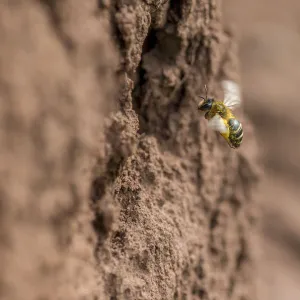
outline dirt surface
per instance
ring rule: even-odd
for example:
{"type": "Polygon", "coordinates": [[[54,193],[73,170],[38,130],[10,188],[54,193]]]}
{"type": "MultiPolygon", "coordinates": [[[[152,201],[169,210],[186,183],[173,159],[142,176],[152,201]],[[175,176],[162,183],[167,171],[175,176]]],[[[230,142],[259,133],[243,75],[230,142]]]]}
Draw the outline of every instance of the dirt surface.
{"type": "Polygon", "coordinates": [[[0,291],[1,299],[112,299],[256,299],[254,284],[255,272],[255,244],[251,242],[252,231],[256,226],[256,210],[255,193],[259,172],[256,163],[258,153],[252,127],[241,109],[239,115],[244,125],[245,142],[240,150],[234,151],[217,135],[208,131],[206,121],[197,111],[197,98],[207,84],[212,95],[221,97],[220,81],[223,77],[240,81],[237,46],[231,31],[223,26],[221,3],[213,0],[199,1],[169,1],[162,5],[162,1],[70,1],[15,1],[0,3],[0,34],[2,45],[0,50],[1,144],[1,164],[0,291]]]}

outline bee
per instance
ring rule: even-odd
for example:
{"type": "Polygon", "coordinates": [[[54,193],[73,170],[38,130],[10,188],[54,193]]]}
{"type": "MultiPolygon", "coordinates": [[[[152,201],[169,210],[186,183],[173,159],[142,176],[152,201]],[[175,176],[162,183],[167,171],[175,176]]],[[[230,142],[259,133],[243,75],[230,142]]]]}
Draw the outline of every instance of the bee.
{"type": "Polygon", "coordinates": [[[205,86],[206,93],[206,97],[199,97],[203,99],[198,106],[198,110],[205,112],[205,117],[208,121],[208,127],[215,131],[219,132],[227,142],[231,148],[235,149],[240,147],[242,143],[243,139],[243,130],[242,125],[236,118],[232,112],[236,107],[240,106],[241,102],[240,90],[238,85],[232,81],[228,80],[223,80],[222,85],[224,92],[224,101],[217,101],[212,98],[207,98],[207,87],[205,86]]]}

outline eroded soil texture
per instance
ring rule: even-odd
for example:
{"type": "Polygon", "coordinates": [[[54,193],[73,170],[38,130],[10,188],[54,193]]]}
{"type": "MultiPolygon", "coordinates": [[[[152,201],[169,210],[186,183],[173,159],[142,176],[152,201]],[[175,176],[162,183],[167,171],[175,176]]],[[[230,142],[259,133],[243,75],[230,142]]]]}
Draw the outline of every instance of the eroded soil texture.
{"type": "Polygon", "coordinates": [[[14,1],[0,3],[0,65],[1,129],[0,238],[1,282],[0,287],[1,299],[97,299],[102,300],[149,299],[256,300],[253,282],[255,275],[252,232],[256,226],[257,213],[254,194],[260,174],[256,164],[257,150],[252,127],[242,109],[236,112],[243,123],[245,140],[242,149],[233,151],[217,133],[208,131],[206,121],[196,109],[206,83],[212,96],[222,97],[220,81],[224,78],[240,81],[236,42],[231,30],[224,27],[221,3],[215,0],[193,1],[128,0],[116,1],[67,0],[59,1],[14,1]]]}

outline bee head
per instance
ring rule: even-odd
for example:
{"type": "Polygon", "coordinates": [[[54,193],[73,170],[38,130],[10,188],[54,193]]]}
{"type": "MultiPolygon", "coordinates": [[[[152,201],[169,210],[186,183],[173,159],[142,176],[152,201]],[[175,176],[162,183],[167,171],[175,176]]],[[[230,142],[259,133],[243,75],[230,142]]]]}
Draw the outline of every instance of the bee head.
{"type": "Polygon", "coordinates": [[[209,98],[205,99],[206,98],[200,97],[205,101],[201,101],[198,106],[198,110],[205,111],[209,111],[211,108],[214,101],[214,99],[213,98],[209,98]]]}

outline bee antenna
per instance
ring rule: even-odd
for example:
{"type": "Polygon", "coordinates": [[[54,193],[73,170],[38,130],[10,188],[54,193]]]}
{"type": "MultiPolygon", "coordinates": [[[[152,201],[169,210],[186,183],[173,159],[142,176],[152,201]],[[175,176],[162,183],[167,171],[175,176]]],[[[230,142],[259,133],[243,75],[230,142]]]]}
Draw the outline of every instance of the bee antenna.
{"type": "Polygon", "coordinates": [[[207,85],[205,84],[204,88],[205,86],[205,93],[206,93],[205,97],[201,96],[198,96],[205,101],[207,100],[208,90],[207,89],[207,85]]]}

